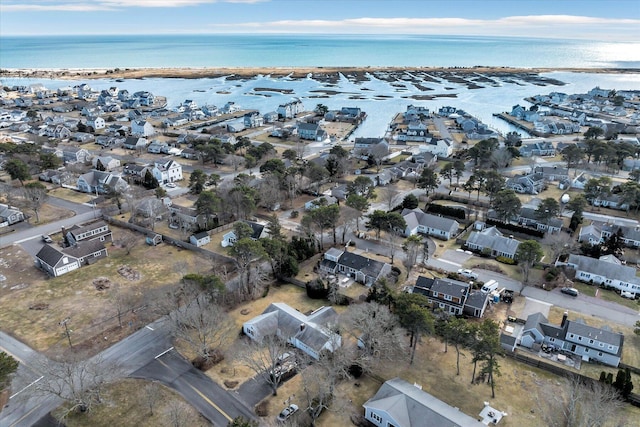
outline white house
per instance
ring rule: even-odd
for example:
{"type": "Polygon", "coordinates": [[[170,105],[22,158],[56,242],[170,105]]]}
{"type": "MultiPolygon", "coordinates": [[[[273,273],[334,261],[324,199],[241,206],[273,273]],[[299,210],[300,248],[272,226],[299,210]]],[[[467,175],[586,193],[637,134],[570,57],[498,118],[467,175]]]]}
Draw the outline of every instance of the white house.
{"type": "Polygon", "coordinates": [[[431,153],[437,156],[442,158],[446,158],[450,156],[453,152],[453,145],[451,141],[447,139],[440,139],[432,138],[430,142],[426,144],[422,144],[419,146],[420,152],[424,153],[425,152],[431,153]]]}
{"type": "Polygon", "coordinates": [[[182,170],[182,166],[174,160],[168,159],[164,159],[166,160],[156,161],[152,170],[152,173],[155,179],[161,184],[169,183],[182,180],[183,179],[182,170]]]}
{"type": "Polygon", "coordinates": [[[575,279],[586,283],[590,283],[628,292],[634,295],[640,294],[640,278],[636,277],[636,268],[624,265],[621,261],[612,255],[608,255],[602,256],[598,259],[588,257],[580,255],[571,254],[565,261],[557,260],[555,266],[566,265],[576,270],[575,279]]]}
{"type": "Polygon", "coordinates": [[[132,122],[131,127],[131,131],[132,135],[136,136],[145,137],[152,136],[156,133],[153,127],[149,122],[142,120],[137,120],[132,122]]]}
{"type": "Polygon", "coordinates": [[[332,307],[322,307],[314,311],[308,316],[291,307],[284,303],[271,303],[261,315],[257,316],[243,324],[243,332],[253,340],[260,343],[268,335],[276,335],[307,354],[317,360],[323,352],[333,352],[341,346],[341,336],[332,330],[337,320],[337,314],[332,307]]]}

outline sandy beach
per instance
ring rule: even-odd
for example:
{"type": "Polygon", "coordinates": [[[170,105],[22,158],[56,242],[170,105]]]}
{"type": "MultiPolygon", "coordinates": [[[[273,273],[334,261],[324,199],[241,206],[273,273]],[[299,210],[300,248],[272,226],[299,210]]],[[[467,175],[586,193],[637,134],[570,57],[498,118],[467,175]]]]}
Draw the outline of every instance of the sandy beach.
{"type": "Polygon", "coordinates": [[[0,77],[19,77],[75,80],[79,78],[90,79],[110,78],[115,79],[168,78],[198,79],[203,78],[213,78],[227,76],[234,76],[239,79],[248,79],[261,75],[269,75],[275,78],[284,77],[295,79],[305,78],[310,75],[317,80],[337,80],[341,74],[356,80],[367,80],[366,74],[382,75],[387,74],[391,76],[407,73],[412,73],[456,76],[479,75],[495,76],[504,75],[536,75],[555,71],[585,73],[639,73],[639,69],[607,68],[524,68],[496,67],[477,67],[454,67],[450,68],[428,67],[240,67],[218,68],[153,68],[77,69],[72,68],[56,69],[0,69],[0,77]]]}

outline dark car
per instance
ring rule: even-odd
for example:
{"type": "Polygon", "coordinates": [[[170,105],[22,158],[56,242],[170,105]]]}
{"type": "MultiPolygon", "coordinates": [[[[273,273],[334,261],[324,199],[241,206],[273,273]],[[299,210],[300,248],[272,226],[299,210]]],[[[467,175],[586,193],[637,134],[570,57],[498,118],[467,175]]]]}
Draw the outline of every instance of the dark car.
{"type": "Polygon", "coordinates": [[[569,287],[564,287],[560,289],[562,293],[576,297],[579,295],[579,291],[577,289],[569,287]]]}

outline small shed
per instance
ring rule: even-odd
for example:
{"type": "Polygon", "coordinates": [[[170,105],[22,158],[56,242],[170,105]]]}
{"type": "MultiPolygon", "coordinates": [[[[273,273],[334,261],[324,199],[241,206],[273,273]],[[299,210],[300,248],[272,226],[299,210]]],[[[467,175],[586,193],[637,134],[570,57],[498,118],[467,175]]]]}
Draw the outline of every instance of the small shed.
{"type": "Polygon", "coordinates": [[[155,233],[153,233],[146,236],[146,243],[151,246],[155,246],[162,242],[162,235],[155,233]]]}
{"type": "Polygon", "coordinates": [[[201,232],[191,235],[190,237],[190,243],[198,247],[204,246],[210,242],[210,237],[208,233],[206,232],[201,232]]]}

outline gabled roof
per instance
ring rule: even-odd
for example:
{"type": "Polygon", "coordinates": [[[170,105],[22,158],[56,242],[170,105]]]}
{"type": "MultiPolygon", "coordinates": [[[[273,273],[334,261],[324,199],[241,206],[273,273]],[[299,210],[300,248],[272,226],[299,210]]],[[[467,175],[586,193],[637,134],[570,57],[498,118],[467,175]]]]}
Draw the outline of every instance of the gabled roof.
{"type": "Polygon", "coordinates": [[[610,259],[596,259],[580,255],[570,254],[567,260],[567,264],[572,264],[577,266],[576,269],[611,279],[619,280],[631,283],[640,283],[640,279],[636,278],[636,270],[635,268],[623,265],[619,265],[619,259],[617,263],[610,259]]]}
{"type": "Polygon", "coordinates": [[[337,263],[361,272],[367,276],[373,277],[377,277],[385,266],[385,263],[357,254],[350,252],[344,252],[340,257],[337,263]]]}
{"type": "Polygon", "coordinates": [[[495,251],[510,254],[515,254],[520,242],[516,239],[504,237],[502,235],[495,226],[494,226],[481,231],[476,231],[472,232],[466,242],[485,248],[490,248],[495,251]]]}
{"type": "Polygon", "coordinates": [[[363,407],[386,412],[391,418],[397,427],[428,426],[464,427],[483,426],[480,422],[415,386],[399,378],[395,378],[385,382],[374,396],[366,402],[363,407]]]}
{"type": "MultiPolygon", "coordinates": [[[[623,338],[624,338],[622,334],[599,328],[593,327],[581,322],[568,320],[567,323],[566,332],[609,344],[619,347],[618,354],[620,354],[622,350],[623,338]]],[[[606,349],[602,350],[606,352],[606,349]]]]}
{"type": "Polygon", "coordinates": [[[93,240],[79,242],[75,245],[68,248],[63,249],[64,253],[72,256],[78,258],[83,258],[94,253],[105,250],[105,246],[103,242],[97,239],[93,240]]]}
{"type": "Polygon", "coordinates": [[[44,245],[36,255],[36,258],[39,259],[46,264],[50,266],[55,266],[65,255],[64,253],[52,246],[48,244],[44,244],[44,245]]]}
{"type": "Polygon", "coordinates": [[[414,228],[419,225],[453,233],[459,228],[459,223],[455,220],[423,212],[420,208],[413,209],[404,209],[401,214],[410,228],[414,228]]]}

